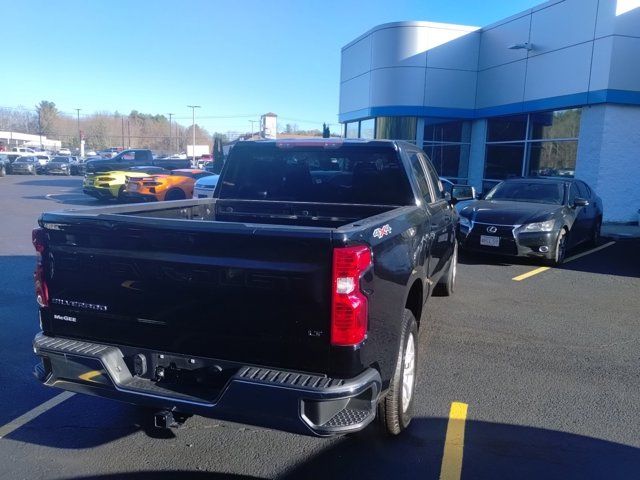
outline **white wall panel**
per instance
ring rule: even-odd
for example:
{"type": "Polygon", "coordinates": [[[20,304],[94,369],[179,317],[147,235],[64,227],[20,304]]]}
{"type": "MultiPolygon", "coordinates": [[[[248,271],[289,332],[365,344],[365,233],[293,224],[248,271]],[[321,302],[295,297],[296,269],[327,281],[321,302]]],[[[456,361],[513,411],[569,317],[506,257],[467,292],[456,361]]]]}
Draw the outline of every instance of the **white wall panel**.
{"type": "Polygon", "coordinates": [[[611,58],[613,47],[613,41],[614,37],[609,36],[597,40],[594,42],[590,85],[589,90],[591,91],[602,90],[609,88],[609,81],[611,66],[611,58]]]}
{"type": "Polygon", "coordinates": [[[379,68],[401,66],[426,66],[426,51],[428,47],[428,39],[429,29],[425,27],[410,26],[408,27],[398,27],[386,28],[373,32],[372,37],[372,57],[371,64],[373,69],[379,68]]]}
{"type": "Polygon", "coordinates": [[[402,105],[407,105],[418,106],[422,105],[424,100],[425,68],[413,67],[398,67],[394,68],[375,70],[371,72],[371,106],[402,105]]]}
{"type": "Polygon", "coordinates": [[[477,70],[478,64],[478,58],[481,34],[478,32],[472,32],[428,51],[427,56],[427,67],[450,69],[473,70],[477,70]]]}
{"type": "Polygon", "coordinates": [[[480,45],[479,66],[480,70],[525,58],[527,53],[526,50],[515,50],[507,49],[510,45],[527,42],[529,38],[530,15],[528,15],[483,32],[480,45]]]}
{"type": "Polygon", "coordinates": [[[371,64],[370,60],[371,52],[371,37],[367,36],[358,42],[343,50],[341,57],[341,82],[345,81],[369,71],[371,64]]]}
{"type": "Polygon", "coordinates": [[[592,45],[591,42],[533,57],[528,60],[525,96],[525,101],[584,92],[588,90],[590,71],[592,45]]]}
{"type": "Polygon", "coordinates": [[[613,39],[613,47],[611,57],[611,70],[609,80],[609,88],[614,89],[625,90],[640,91],[640,38],[635,38],[615,36],[613,39]]]}
{"type": "Polygon", "coordinates": [[[516,62],[479,72],[478,77],[478,87],[476,108],[481,108],[512,103],[521,102],[523,99],[525,72],[525,60],[516,62]]]}
{"type": "Polygon", "coordinates": [[[349,80],[341,84],[340,97],[340,112],[349,112],[369,107],[370,72],[366,74],[349,80]]]}
{"type": "Polygon", "coordinates": [[[475,101],[477,73],[468,71],[427,68],[426,80],[425,105],[435,107],[454,108],[473,109],[475,106],[475,101]]]}
{"type": "Polygon", "coordinates": [[[636,8],[619,15],[616,14],[618,4],[618,0],[601,0],[599,6],[596,33],[596,38],[614,34],[640,37],[640,8],[636,8]]]}
{"type": "Polygon", "coordinates": [[[535,46],[532,53],[536,54],[558,49],[592,40],[594,31],[598,4],[598,0],[566,0],[533,13],[531,24],[531,43],[535,46]]]}

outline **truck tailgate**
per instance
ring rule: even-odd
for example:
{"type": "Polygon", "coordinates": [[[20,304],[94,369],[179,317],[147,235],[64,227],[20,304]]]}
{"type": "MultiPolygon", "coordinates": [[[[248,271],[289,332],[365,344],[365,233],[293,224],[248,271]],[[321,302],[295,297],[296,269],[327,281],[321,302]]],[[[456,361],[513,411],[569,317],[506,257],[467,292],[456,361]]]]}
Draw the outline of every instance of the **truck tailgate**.
{"type": "Polygon", "coordinates": [[[120,222],[71,217],[62,224],[42,223],[47,230],[48,245],[44,260],[51,307],[42,311],[45,334],[140,347],[175,353],[312,371],[326,371],[329,356],[330,288],[332,231],[328,228],[280,228],[276,226],[215,222],[182,222],[179,229],[158,220],[152,225],[136,225],[135,218],[120,222]]]}

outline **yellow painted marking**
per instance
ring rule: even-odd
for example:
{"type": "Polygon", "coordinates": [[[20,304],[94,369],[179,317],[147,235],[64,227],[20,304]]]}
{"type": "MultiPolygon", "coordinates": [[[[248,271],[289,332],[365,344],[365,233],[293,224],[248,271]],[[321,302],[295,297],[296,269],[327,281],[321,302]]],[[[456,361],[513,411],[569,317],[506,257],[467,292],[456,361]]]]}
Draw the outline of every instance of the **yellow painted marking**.
{"type": "Polygon", "coordinates": [[[99,371],[94,370],[85,373],[79,376],[80,379],[86,381],[91,381],[96,377],[101,375],[102,373],[99,371]]]}
{"type": "Polygon", "coordinates": [[[0,428],[0,438],[4,438],[11,433],[42,414],[58,405],[74,395],[72,392],[63,392],[15,419],[0,428]]]}
{"type": "MultiPolygon", "coordinates": [[[[609,247],[615,244],[615,240],[607,243],[592,249],[585,252],[580,253],[570,257],[565,258],[563,263],[567,263],[591,254],[609,247]]],[[[550,269],[552,267],[540,267],[521,275],[515,277],[511,280],[517,281],[521,281],[543,272],[550,269]]]]}
{"type": "Polygon", "coordinates": [[[595,248],[585,252],[569,257],[564,260],[564,264],[569,262],[585,256],[591,254],[609,247],[616,243],[615,241],[612,241],[595,248]]]}
{"type": "Polygon", "coordinates": [[[526,279],[543,272],[550,269],[550,267],[540,267],[521,275],[515,277],[511,280],[517,281],[521,281],[526,279]]]}
{"type": "Polygon", "coordinates": [[[459,480],[461,475],[463,455],[465,430],[465,424],[467,415],[468,405],[464,403],[454,402],[451,405],[445,440],[445,444],[440,473],[440,480],[459,480]]]}

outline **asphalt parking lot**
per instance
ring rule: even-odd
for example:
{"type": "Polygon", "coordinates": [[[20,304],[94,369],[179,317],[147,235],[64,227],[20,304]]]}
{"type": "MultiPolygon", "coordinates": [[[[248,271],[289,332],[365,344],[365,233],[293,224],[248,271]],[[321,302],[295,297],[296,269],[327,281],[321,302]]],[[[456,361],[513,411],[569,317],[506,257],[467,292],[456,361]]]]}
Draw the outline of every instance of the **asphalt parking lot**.
{"type": "Polygon", "coordinates": [[[8,177],[0,178],[0,398],[0,478],[110,479],[121,478],[455,478],[461,461],[461,479],[488,478],[637,478],[640,474],[640,399],[640,321],[640,240],[602,240],[601,250],[571,252],[568,264],[527,276],[539,266],[531,262],[490,257],[462,256],[455,297],[429,299],[426,327],[421,333],[420,377],[416,395],[416,416],[409,430],[398,439],[380,439],[373,428],[354,436],[331,439],[309,438],[194,417],[178,430],[169,432],[154,430],[150,416],[136,407],[82,395],[59,396],[61,392],[41,386],[30,374],[35,361],[30,342],[39,328],[31,278],[34,264],[30,233],[41,211],[99,204],[81,193],[81,177],[8,177]]]}

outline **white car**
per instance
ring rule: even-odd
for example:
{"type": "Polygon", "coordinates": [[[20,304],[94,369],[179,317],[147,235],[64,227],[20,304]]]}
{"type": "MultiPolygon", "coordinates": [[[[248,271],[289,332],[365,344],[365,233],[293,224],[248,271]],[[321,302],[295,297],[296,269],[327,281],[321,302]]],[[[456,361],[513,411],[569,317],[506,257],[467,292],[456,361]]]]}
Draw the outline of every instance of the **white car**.
{"type": "Polygon", "coordinates": [[[194,187],[193,199],[204,198],[213,198],[214,190],[218,182],[220,176],[214,174],[201,178],[197,180],[194,187]]]}
{"type": "Polygon", "coordinates": [[[65,156],[70,156],[71,154],[71,153],[70,149],[66,148],[62,148],[58,151],[58,155],[65,156]]]}

